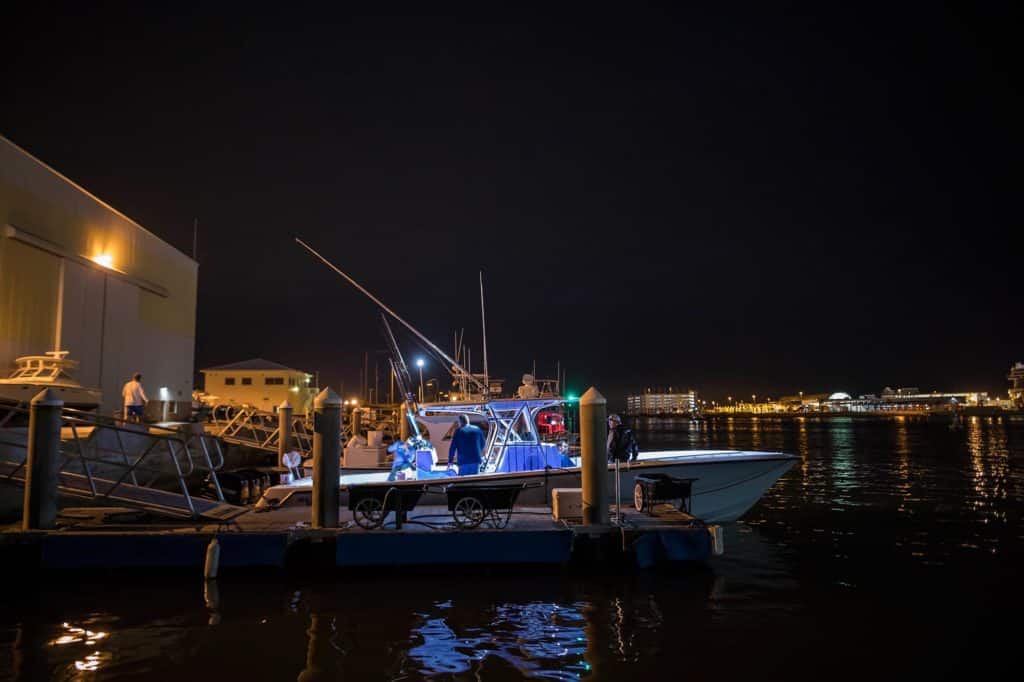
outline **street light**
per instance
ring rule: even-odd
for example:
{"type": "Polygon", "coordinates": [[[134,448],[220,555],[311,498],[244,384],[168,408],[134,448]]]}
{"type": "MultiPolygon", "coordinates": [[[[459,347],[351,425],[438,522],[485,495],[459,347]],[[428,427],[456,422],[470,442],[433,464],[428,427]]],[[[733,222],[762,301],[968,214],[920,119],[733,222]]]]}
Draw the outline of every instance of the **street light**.
{"type": "Polygon", "coordinates": [[[424,361],[421,357],[416,360],[416,364],[419,370],[419,378],[420,382],[419,393],[419,402],[423,402],[424,389],[423,384],[423,378],[422,369],[424,365],[424,361]]]}

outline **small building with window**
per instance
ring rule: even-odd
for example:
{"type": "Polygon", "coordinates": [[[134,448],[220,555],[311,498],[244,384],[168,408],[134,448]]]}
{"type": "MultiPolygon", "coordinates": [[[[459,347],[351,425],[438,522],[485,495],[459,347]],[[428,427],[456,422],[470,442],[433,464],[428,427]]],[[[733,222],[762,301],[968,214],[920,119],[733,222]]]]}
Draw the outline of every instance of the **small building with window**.
{"type": "Polygon", "coordinates": [[[311,410],[315,392],[311,374],[259,358],[248,360],[201,370],[204,380],[203,402],[213,407],[224,405],[253,407],[273,413],[284,400],[288,400],[297,415],[311,410]]]}

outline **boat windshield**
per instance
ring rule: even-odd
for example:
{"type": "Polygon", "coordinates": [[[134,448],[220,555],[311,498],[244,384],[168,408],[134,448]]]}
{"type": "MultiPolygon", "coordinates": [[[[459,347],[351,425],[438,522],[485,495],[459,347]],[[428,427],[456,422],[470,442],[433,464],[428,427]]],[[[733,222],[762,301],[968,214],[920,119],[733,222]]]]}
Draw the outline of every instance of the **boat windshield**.
{"type": "Polygon", "coordinates": [[[542,442],[536,426],[536,417],[539,411],[567,402],[559,398],[544,398],[540,399],[504,399],[476,402],[454,403],[432,403],[419,406],[420,416],[462,415],[473,415],[484,418],[490,423],[481,464],[481,473],[495,473],[564,465],[562,456],[555,445],[542,442]]]}

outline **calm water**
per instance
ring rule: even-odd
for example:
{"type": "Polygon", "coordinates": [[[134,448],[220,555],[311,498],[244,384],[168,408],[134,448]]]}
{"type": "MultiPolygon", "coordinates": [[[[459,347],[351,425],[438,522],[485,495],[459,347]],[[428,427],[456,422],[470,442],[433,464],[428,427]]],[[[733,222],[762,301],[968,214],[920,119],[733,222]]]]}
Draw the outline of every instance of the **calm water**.
{"type": "Polygon", "coordinates": [[[645,449],[682,446],[784,450],[803,458],[740,522],[727,527],[725,555],[703,570],[587,579],[538,574],[509,577],[370,577],[338,583],[220,581],[217,610],[206,609],[200,580],[144,578],[123,583],[87,581],[70,574],[57,585],[10,585],[0,608],[0,677],[7,679],[226,679],[557,679],[943,679],[994,673],[1014,663],[1024,591],[1018,571],[1024,566],[1024,424],[974,419],[960,429],[909,421],[754,422],[720,420],[699,433],[639,433],[645,449]]]}

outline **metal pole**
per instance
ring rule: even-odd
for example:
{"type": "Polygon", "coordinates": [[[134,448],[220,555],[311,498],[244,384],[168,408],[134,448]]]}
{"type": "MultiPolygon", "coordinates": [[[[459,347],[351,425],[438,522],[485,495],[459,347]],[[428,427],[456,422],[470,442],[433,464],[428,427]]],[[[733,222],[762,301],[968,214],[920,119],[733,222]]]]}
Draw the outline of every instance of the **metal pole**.
{"type": "Polygon", "coordinates": [[[618,459],[615,459],[614,465],[615,473],[615,507],[616,511],[615,518],[616,525],[621,525],[621,495],[620,472],[620,464],[618,459]]]}
{"type": "Polygon", "coordinates": [[[487,345],[486,328],[484,304],[484,296],[482,274],[481,270],[479,274],[480,284],[481,314],[483,345],[483,363],[484,381],[487,390],[484,391],[485,398],[489,390],[489,373],[487,357],[487,345]]]}
{"type": "Polygon", "coordinates": [[[583,525],[608,525],[607,484],[607,400],[592,386],[580,399],[580,429],[583,521],[583,525]]]}
{"type": "Polygon", "coordinates": [[[293,412],[293,408],[286,399],[280,405],[278,409],[278,428],[279,432],[278,447],[278,467],[284,467],[284,455],[290,451],[293,412]]]}
{"type": "Polygon", "coordinates": [[[312,528],[335,528],[339,526],[339,486],[341,447],[340,438],[342,401],[334,391],[328,387],[321,391],[314,401],[313,476],[312,528]]]}
{"type": "Polygon", "coordinates": [[[44,389],[33,398],[30,404],[30,413],[22,526],[22,530],[52,529],[56,526],[58,492],[59,456],[61,437],[61,413],[64,403],[49,389],[44,389]]]}

